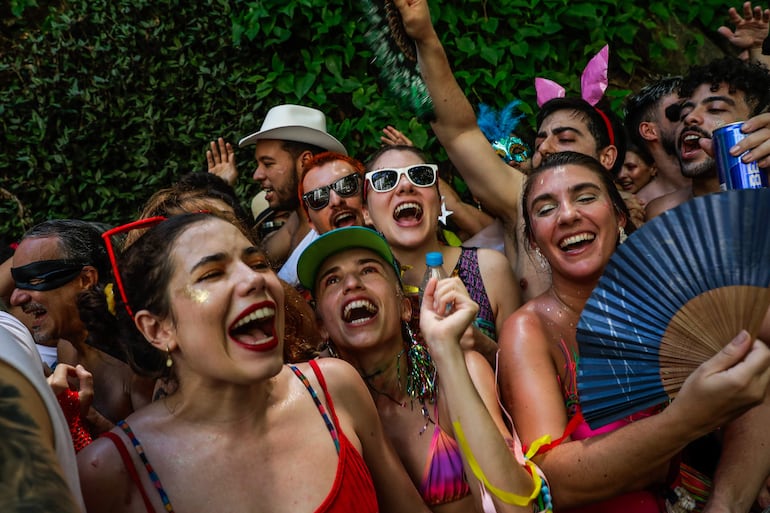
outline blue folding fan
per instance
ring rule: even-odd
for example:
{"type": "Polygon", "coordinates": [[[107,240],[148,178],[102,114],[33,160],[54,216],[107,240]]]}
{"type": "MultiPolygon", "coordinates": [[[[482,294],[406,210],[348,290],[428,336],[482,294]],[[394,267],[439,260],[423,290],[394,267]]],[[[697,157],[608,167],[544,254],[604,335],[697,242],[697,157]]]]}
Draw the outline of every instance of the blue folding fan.
{"type": "Polygon", "coordinates": [[[644,409],[673,399],[685,380],[696,367],[715,354],[743,328],[755,336],[770,305],[770,188],[721,192],[693,199],[647,222],[616,250],[582,312],[577,328],[577,340],[579,348],[578,389],[583,416],[593,429],[644,409]]]}

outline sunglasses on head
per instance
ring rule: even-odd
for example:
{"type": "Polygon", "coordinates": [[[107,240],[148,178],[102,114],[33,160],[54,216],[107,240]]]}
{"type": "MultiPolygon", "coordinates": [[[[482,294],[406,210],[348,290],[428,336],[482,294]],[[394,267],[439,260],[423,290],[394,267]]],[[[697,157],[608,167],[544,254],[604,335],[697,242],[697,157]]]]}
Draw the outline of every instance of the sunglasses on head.
{"type": "Polygon", "coordinates": [[[366,174],[366,179],[369,183],[372,189],[377,192],[387,192],[395,189],[399,182],[402,175],[406,175],[408,179],[414,186],[421,187],[431,187],[436,183],[438,166],[434,164],[419,164],[401,168],[388,168],[371,171],[366,174]]]}
{"type": "Polygon", "coordinates": [[[345,176],[328,185],[317,188],[305,193],[302,197],[305,203],[310,209],[317,210],[323,209],[329,204],[330,198],[330,192],[332,189],[341,197],[351,197],[358,193],[360,189],[360,175],[356,173],[345,176]]]}

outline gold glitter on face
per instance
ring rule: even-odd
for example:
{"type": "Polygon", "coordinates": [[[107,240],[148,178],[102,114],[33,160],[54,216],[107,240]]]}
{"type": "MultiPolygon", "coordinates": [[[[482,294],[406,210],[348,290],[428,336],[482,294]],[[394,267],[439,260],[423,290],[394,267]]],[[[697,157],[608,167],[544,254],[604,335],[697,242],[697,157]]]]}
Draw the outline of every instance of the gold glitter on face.
{"type": "Polygon", "coordinates": [[[192,288],[189,284],[184,289],[184,294],[188,297],[193,301],[200,304],[207,302],[209,298],[210,294],[208,291],[196,289],[192,288]]]}

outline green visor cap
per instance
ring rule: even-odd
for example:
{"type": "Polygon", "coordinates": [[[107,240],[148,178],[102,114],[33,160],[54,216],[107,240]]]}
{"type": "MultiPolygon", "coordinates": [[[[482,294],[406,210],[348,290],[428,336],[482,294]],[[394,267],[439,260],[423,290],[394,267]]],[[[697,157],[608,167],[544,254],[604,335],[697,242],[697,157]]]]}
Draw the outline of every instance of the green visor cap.
{"type": "Polygon", "coordinates": [[[330,257],[343,251],[359,248],[367,249],[376,253],[392,266],[400,280],[400,268],[386,240],[377,232],[369,228],[357,226],[351,226],[332,230],[320,236],[309,245],[300,255],[297,266],[298,277],[301,285],[308,291],[313,291],[318,272],[324,261],[330,257]]]}

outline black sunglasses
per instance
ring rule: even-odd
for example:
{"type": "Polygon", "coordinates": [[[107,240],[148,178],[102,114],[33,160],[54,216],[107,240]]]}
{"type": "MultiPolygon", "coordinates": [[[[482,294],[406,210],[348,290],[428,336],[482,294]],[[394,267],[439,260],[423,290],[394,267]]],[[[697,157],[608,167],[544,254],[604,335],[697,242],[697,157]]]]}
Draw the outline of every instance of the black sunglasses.
{"type": "Polygon", "coordinates": [[[310,209],[317,210],[323,209],[329,204],[330,198],[330,192],[332,189],[341,197],[352,197],[360,191],[360,175],[356,173],[345,176],[328,185],[320,187],[305,193],[302,197],[305,203],[310,209]]]}
{"type": "Polygon", "coordinates": [[[398,184],[402,175],[406,175],[410,182],[417,187],[428,187],[433,186],[436,182],[438,165],[432,164],[419,164],[403,168],[391,168],[375,170],[367,173],[366,178],[373,190],[377,192],[387,192],[393,190],[398,184]]]}

